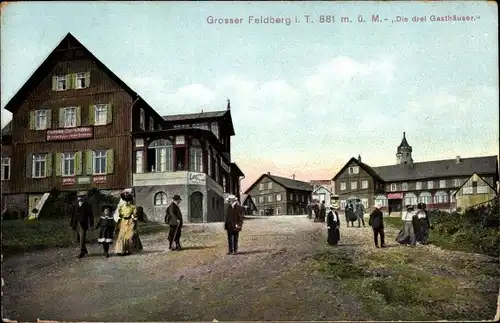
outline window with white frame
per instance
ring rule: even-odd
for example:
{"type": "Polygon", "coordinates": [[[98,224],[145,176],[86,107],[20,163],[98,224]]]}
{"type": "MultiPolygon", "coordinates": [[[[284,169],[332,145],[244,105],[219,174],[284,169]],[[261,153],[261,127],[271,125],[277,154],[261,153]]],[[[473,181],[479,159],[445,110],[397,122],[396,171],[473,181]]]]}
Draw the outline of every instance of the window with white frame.
{"type": "Polygon", "coordinates": [[[149,120],[149,130],[152,131],[155,129],[154,126],[154,121],[153,117],[150,117],[149,120]]]}
{"type": "Polygon", "coordinates": [[[86,80],[85,73],[76,73],[75,76],[75,88],[78,89],[82,89],[86,87],[86,80]]]}
{"type": "Polygon", "coordinates": [[[145,110],[141,108],[140,111],[140,118],[139,123],[140,123],[139,125],[140,129],[145,130],[145,110]]]}
{"type": "Polygon", "coordinates": [[[489,186],[485,185],[478,185],[476,189],[477,194],[487,194],[489,192],[490,188],[489,186]]]}
{"type": "Polygon", "coordinates": [[[363,180],[362,183],[362,189],[367,189],[368,187],[368,180],[363,180]]]}
{"type": "Polygon", "coordinates": [[[341,182],[340,185],[340,190],[346,190],[347,184],[346,186],[346,182],[341,182]]]}
{"type": "Polygon", "coordinates": [[[62,176],[74,176],[75,174],[75,154],[74,152],[70,152],[68,153],[62,153],[61,156],[62,159],[61,164],[61,172],[62,176]]]}
{"type": "Polygon", "coordinates": [[[62,117],[61,119],[62,123],[61,127],[65,128],[76,127],[77,111],[76,107],[66,107],[68,108],[63,108],[61,109],[62,117]]]}
{"type": "Polygon", "coordinates": [[[460,179],[454,179],[454,187],[460,187],[461,183],[460,179]]]}
{"type": "Polygon", "coordinates": [[[407,191],[408,189],[408,183],[407,182],[403,182],[402,185],[402,189],[403,191],[407,191]]]}
{"type": "Polygon", "coordinates": [[[289,200],[292,201],[293,201],[293,195],[291,192],[289,195],[289,200]]]}
{"type": "Polygon", "coordinates": [[[106,174],[106,161],[107,151],[105,150],[96,150],[98,151],[93,151],[93,174],[95,175],[99,175],[106,174]]]}
{"type": "Polygon", "coordinates": [[[135,152],[136,156],[136,173],[143,173],[143,166],[144,168],[143,159],[143,151],[141,150],[139,150],[135,152]]]}
{"type": "MultiPolygon", "coordinates": [[[[151,171],[158,172],[168,172],[172,171],[173,161],[173,146],[170,140],[166,139],[157,139],[149,144],[148,149],[152,149],[154,152],[154,162],[152,166],[151,171]]],[[[149,166],[152,164],[148,162],[149,166]]]]}
{"type": "Polygon", "coordinates": [[[259,199],[259,204],[263,204],[264,202],[264,196],[259,196],[259,197],[258,201],[259,199]]]}
{"type": "Polygon", "coordinates": [[[11,158],[9,157],[2,157],[1,160],[1,180],[10,180],[11,172],[11,158]]]}
{"type": "Polygon", "coordinates": [[[197,139],[193,139],[191,142],[191,146],[189,148],[190,163],[190,167],[191,171],[198,172],[203,172],[203,150],[201,144],[197,139]]]}
{"type": "Polygon", "coordinates": [[[416,195],[412,193],[406,193],[404,199],[404,205],[416,205],[418,199],[416,195]]]}
{"type": "Polygon", "coordinates": [[[390,186],[390,191],[394,191],[393,192],[397,190],[397,184],[395,183],[391,183],[390,186]]]}
{"type": "Polygon", "coordinates": [[[33,154],[32,176],[34,178],[42,178],[46,177],[46,154],[33,154]]]}
{"type": "Polygon", "coordinates": [[[277,207],[276,210],[276,215],[281,215],[282,214],[281,209],[281,207],[277,207]]]}
{"type": "Polygon", "coordinates": [[[276,193],[276,201],[281,201],[282,200],[282,196],[279,192],[277,195],[276,193]]]}
{"type": "Polygon", "coordinates": [[[301,201],[304,202],[305,202],[305,196],[301,196],[301,201]]]}
{"type": "Polygon", "coordinates": [[[388,206],[388,200],[386,196],[382,195],[377,195],[375,198],[375,202],[376,204],[380,204],[382,206],[388,206]]]}
{"type": "Polygon", "coordinates": [[[359,174],[359,166],[353,166],[348,168],[348,173],[351,174],[359,174]]]}
{"type": "Polygon", "coordinates": [[[272,189],[272,182],[268,182],[267,185],[267,189],[272,189]]]}
{"type": "Polygon", "coordinates": [[[94,125],[106,125],[107,123],[107,105],[105,104],[97,104],[95,105],[94,106],[94,125]]]}
{"type": "Polygon", "coordinates": [[[446,180],[440,180],[439,183],[439,187],[442,188],[446,188],[446,180]]]}
{"type": "Polygon", "coordinates": [[[422,188],[422,182],[418,181],[415,185],[416,185],[416,190],[421,190],[422,188]]]}
{"type": "Polygon", "coordinates": [[[357,188],[357,183],[358,185],[357,181],[352,181],[350,184],[351,191],[352,190],[356,190],[357,188]]]}
{"type": "Polygon", "coordinates": [[[56,90],[60,91],[61,90],[66,90],[67,88],[67,84],[66,75],[59,75],[57,76],[56,77],[56,90]]]}
{"type": "Polygon", "coordinates": [[[266,198],[268,198],[268,202],[272,202],[273,201],[273,197],[274,196],[270,195],[266,198]]]}
{"type": "Polygon", "coordinates": [[[159,192],[155,194],[154,199],[154,205],[157,206],[164,206],[168,204],[167,195],[165,192],[159,192]]]}
{"type": "Polygon", "coordinates": [[[35,113],[35,130],[46,130],[48,127],[48,110],[36,110],[35,113]]]}
{"type": "Polygon", "coordinates": [[[434,196],[434,202],[435,204],[442,203],[448,203],[448,195],[447,193],[442,191],[438,191],[434,196]]]}
{"type": "Polygon", "coordinates": [[[428,181],[427,184],[427,189],[433,189],[434,183],[433,181],[428,181]]]}
{"type": "Polygon", "coordinates": [[[418,202],[421,203],[430,204],[432,202],[431,197],[432,199],[432,195],[428,192],[424,192],[419,195],[418,202]]]}
{"type": "Polygon", "coordinates": [[[340,200],[340,206],[339,204],[341,210],[345,209],[346,205],[346,200],[340,200]]]}
{"type": "Polygon", "coordinates": [[[264,190],[264,186],[265,187],[263,183],[260,183],[259,185],[259,189],[260,191],[264,190]]]}

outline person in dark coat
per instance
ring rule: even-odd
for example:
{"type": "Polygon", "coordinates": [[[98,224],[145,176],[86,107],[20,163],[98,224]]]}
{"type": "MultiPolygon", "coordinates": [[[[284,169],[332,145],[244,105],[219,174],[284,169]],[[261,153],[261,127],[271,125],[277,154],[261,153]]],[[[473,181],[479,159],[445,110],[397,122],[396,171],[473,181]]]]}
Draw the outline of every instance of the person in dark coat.
{"type": "Polygon", "coordinates": [[[429,233],[430,223],[428,215],[426,209],[425,211],[426,206],[425,203],[418,203],[417,208],[418,210],[416,214],[416,218],[418,219],[419,225],[419,229],[418,235],[416,238],[417,244],[425,244],[427,241],[429,233]]]}
{"type": "Polygon", "coordinates": [[[311,220],[312,218],[312,207],[311,203],[308,203],[307,208],[306,206],[308,214],[308,219],[311,220]]]}
{"type": "Polygon", "coordinates": [[[70,223],[71,228],[77,232],[77,240],[79,244],[80,251],[77,257],[80,258],[84,257],[88,252],[85,242],[86,242],[86,238],[87,230],[94,226],[94,220],[92,207],[86,199],[86,192],[78,192],[77,202],[72,206],[72,215],[70,223]]]}
{"type": "Polygon", "coordinates": [[[372,226],[374,237],[374,241],[375,245],[378,249],[379,246],[378,241],[378,237],[380,234],[380,242],[381,242],[380,246],[385,249],[385,240],[384,227],[383,214],[380,210],[381,206],[377,203],[374,207],[374,209],[370,215],[369,224],[371,226],[372,226]]]}
{"type": "Polygon", "coordinates": [[[349,203],[345,210],[346,216],[346,221],[350,222],[351,223],[351,227],[354,227],[354,222],[358,220],[358,218],[354,212],[354,208],[352,203],[349,203]]]}
{"type": "Polygon", "coordinates": [[[227,232],[228,240],[228,255],[233,255],[237,254],[238,250],[238,246],[239,234],[242,228],[244,217],[243,212],[235,195],[229,195],[226,200],[230,204],[227,209],[224,224],[224,228],[227,232]]]}
{"type": "Polygon", "coordinates": [[[314,222],[318,222],[319,221],[319,217],[320,209],[317,201],[315,200],[313,203],[313,209],[315,217],[314,222]]]}
{"type": "Polygon", "coordinates": [[[325,222],[326,214],[326,210],[325,201],[322,201],[321,206],[320,204],[319,215],[319,222],[325,222]]]}
{"type": "Polygon", "coordinates": [[[104,205],[102,208],[102,214],[95,228],[100,230],[99,232],[98,243],[103,244],[104,255],[109,258],[109,247],[113,242],[113,237],[115,228],[115,224],[113,216],[111,211],[112,207],[109,205],[104,205]]]}
{"type": "Polygon", "coordinates": [[[169,242],[169,250],[183,250],[180,243],[181,231],[183,224],[183,219],[181,211],[179,207],[179,204],[182,200],[179,195],[174,195],[172,203],[169,206],[166,211],[165,219],[164,220],[166,224],[170,226],[168,238],[169,242]],[[175,248],[172,248],[173,242],[175,242],[175,248]]]}
{"type": "Polygon", "coordinates": [[[330,206],[330,209],[327,215],[327,219],[326,220],[327,222],[328,236],[327,240],[328,244],[337,246],[340,239],[340,219],[338,215],[338,213],[334,208],[333,206],[330,206]]]}
{"type": "Polygon", "coordinates": [[[360,200],[357,200],[356,202],[355,209],[355,213],[357,217],[358,225],[358,227],[360,227],[362,222],[364,228],[365,226],[364,215],[365,211],[364,207],[360,200]]]}

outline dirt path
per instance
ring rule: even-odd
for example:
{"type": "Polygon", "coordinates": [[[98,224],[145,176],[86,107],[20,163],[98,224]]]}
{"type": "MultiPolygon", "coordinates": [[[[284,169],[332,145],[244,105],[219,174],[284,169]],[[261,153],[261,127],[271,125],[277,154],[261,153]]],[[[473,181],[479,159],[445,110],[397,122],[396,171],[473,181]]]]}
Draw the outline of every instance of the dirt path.
{"type": "MultiPolygon", "coordinates": [[[[304,217],[285,216],[247,220],[240,238],[240,255],[226,256],[226,236],[221,223],[186,226],[183,236],[185,252],[165,252],[166,232],[142,238],[145,252],[133,256],[103,258],[98,245],[90,247],[91,256],[83,259],[75,259],[75,249],[61,249],[23,255],[4,260],[3,276],[6,281],[4,303],[8,318],[23,321],[41,319],[67,321],[132,321],[221,320],[367,320],[366,314],[357,295],[340,284],[311,269],[314,254],[332,249],[325,244],[326,234],[324,224],[312,223],[304,217]]],[[[377,251],[372,246],[370,228],[341,228],[343,246],[336,249],[346,251],[359,257],[374,252],[394,253],[395,247],[377,251]]],[[[449,252],[426,246],[433,256],[450,256],[449,252]]],[[[459,262],[476,256],[453,253],[454,261],[459,262]]],[[[393,242],[394,230],[387,230],[388,235],[393,242]]]]}

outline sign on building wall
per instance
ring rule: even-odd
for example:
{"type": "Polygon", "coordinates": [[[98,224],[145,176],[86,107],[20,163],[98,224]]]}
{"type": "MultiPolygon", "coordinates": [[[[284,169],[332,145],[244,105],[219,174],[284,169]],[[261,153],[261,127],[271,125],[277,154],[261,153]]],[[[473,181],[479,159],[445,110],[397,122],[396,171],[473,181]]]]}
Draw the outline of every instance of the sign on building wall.
{"type": "Polygon", "coordinates": [[[403,198],[403,194],[401,193],[389,193],[387,196],[388,199],[401,199],[403,198]]]}
{"type": "Polygon", "coordinates": [[[105,175],[101,175],[99,176],[94,176],[92,180],[93,183],[96,184],[101,184],[106,182],[106,177],[105,175]]]}
{"type": "Polygon", "coordinates": [[[78,184],[90,184],[91,180],[91,178],[89,177],[79,177],[77,180],[78,184]]]}
{"type": "Polygon", "coordinates": [[[205,173],[201,173],[189,172],[188,176],[188,182],[189,184],[200,185],[205,185],[206,182],[205,173]]]}
{"type": "Polygon", "coordinates": [[[76,180],[75,177],[63,177],[62,180],[62,185],[64,186],[68,185],[72,185],[76,184],[76,180]]]}
{"type": "Polygon", "coordinates": [[[93,127],[79,127],[75,128],[69,128],[63,129],[47,130],[46,137],[46,141],[60,141],[75,140],[93,138],[93,127]]]}

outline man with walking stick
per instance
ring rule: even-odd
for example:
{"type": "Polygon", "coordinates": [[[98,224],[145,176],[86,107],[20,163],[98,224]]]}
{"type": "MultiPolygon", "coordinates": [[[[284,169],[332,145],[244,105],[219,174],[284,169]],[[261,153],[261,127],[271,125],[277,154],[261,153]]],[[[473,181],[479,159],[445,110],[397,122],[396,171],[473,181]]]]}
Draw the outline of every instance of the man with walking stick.
{"type": "Polygon", "coordinates": [[[169,250],[182,250],[180,243],[181,231],[183,223],[182,213],[179,207],[179,204],[182,200],[179,195],[174,195],[172,203],[169,206],[166,211],[165,220],[164,218],[165,224],[170,226],[168,238],[169,242],[169,250]],[[175,248],[172,248],[173,242],[175,242],[175,248]]]}

